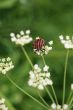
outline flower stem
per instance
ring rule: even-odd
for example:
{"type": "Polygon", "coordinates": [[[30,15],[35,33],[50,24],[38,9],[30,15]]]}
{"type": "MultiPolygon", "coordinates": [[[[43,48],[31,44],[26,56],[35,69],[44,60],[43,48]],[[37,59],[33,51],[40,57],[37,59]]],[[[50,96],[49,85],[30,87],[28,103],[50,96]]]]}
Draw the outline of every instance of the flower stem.
{"type": "Polygon", "coordinates": [[[69,107],[70,109],[71,110],[73,108],[73,104],[69,107]]]}
{"type": "Polygon", "coordinates": [[[44,65],[46,65],[46,63],[43,55],[41,55],[44,65]]]}
{"type": "MultiPolygon", "coordinates": [[[[54,96],[57,104],[58,104],[58,102],[56,94],[53,86],[51,86],[53,93],[54,96]]],[[[46,65],[46,64],[43,54],[42,57],[44,65],[46,65]]]]}
{"type": "Polygon", "coordinates": [[[48,94],[50,98],[53,103],[55,102],[50,92],[47,88],[46,86],[45,89],[48,94]]]}
{"type": "Polygon", "coordinates": [[[63,88],[63,95],[62,106],[63,106],[65,99],[65,92],[66,80],[66,76],[67,66],[69,53],[69,49],[68,48],[66,56],[65,63],[64,75],[63,88]]]}
{"type": "Polygon", "coordinates": [[[58,103],[57,97],[53,86],[54,85],[51,85],[52,90],[55,98],[57,105],[58,103]]]}
{"type": "Polygon", "coordinates": [[[69,103],[72,95],[73,93],[73,91],[71,89],[69,96],[67,100],[67,103],[69,103]]]}
{"type": "Polygon", "coordinates": [[[70,107],[73,101],[73,97],[72,97],[69,103],[69,107],[70,107]]]}
{"type": "Polygon", "coordinates": [[[40,94],[39,90],[38,93],[38,94],[43,103],[49,108],[49,105],[47,103],[40,94]]]}
{"type": "Polygon", "coordinates": [[[32,99],[43,107],[48,110],[48,108],[42,103],[37,99],[32,96],[24,90],[18,85],[7,75],[6,74],[7,79],[17,88],[26,95],[32,99]]]}
{"type": "Polygon", "coordinates": [[[27,59],[32,68],[33,68],[33,64],[28,55],[24,47],[21,46],[21,48],[27,59]]]}

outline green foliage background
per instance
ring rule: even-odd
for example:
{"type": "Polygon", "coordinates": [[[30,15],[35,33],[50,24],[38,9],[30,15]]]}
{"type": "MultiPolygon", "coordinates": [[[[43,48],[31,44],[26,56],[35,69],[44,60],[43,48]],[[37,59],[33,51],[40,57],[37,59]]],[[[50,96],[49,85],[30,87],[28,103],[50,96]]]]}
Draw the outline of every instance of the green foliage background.
{"type": "MultiPolygon", "coordinates": [[[[65,35],[73,35],[73,1],[71,0],[0,0],[0,57],[4,57],[9,56],[11,57],[14,63],[15,67],[13,70],[8,73],[11,78],[24,89],[34,96],[39,99],[39,98],[35,89],[34,88],[30,88],[27,84],[28,78],[28,73],[31,68],[21,50],[20,47],[17,46],[13,44],[10,40],[10,33],[13,32],[17,33],[21,30],[30,29],[31,31],[31,36],[34,38],[38,36],[42,37],[47,41],[52,40],[54,41],[53,50],[49,55],[45,56],[46,62],[50,67],[50,69],[53,81],[54,81],[54,85],[59,101],[59,102],[61,105],[62,93],[63,73],[64,69],[64,63],[65,59],[66,51],[60,43],[58,36],[62,34],[65,35]]],[[[0,96],[1,96],[5,97],[7,101],[6,101],[9,108],[9,110],[44,110],[43,108],[28,97],[15,88],[6,78],[6,77],[0,74],[0,96]]],[[[70,88],[70,84],[73,80],[73,52],[71,51],[70,50],[69,61],[67,71],[67,76],[66,93],[66,97],[67,99],[68,95],[70,88]]],[[[42,59],[33,53],[32,46],[32,44],[30,44],[26,46],[25,47],[28,53],[34,64],[37,63],[41,65],[39,66],[43,66],[42,63],[42,59]]],[[[48,103],[50,104],[51,102],[45,91],[43,92],[41,92],[41,94],[48,103]]]]}

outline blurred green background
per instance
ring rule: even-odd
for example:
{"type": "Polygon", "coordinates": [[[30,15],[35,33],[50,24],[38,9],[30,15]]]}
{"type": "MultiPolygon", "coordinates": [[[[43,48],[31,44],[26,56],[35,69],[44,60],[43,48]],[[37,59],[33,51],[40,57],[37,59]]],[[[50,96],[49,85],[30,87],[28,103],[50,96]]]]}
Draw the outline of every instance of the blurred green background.
{"type": "MultiPolygon", "coordinates": [[[[17,33],[21,30],[31,29],[31,36],[34,38],[38,36],[42,37],[43,38],[47,41],[54,40],[53,51],[51,51],[49,55],[45,56],[46,62],[50,67],[50,69],[53,81],[54,81],[54,85],[57,95],[59,102],[61,105],[62,95],[62,87],[63,79],[64,63],[65,59],[66,51],[60,43],[58,36],[62,34],[64,35],[68,35],[72,36],[73,34],[73,1],[71,0],[0,0],[0,56],[1,58],[4,57],[10,56],[12,59],[14,63],[15,67],[13,70],[8,73],[11,78],[24,89],[34,96],[35,97],[39,99],[35,89],[34,88],[30,88],[27,83],[29,75],[28,73],[31,68],[21,50],[20,47],[17,46],[10,41],[10,33],[13,32],[17,33]]],[[[6,101],[9,108],[9,110],[44,110],[41,106],[25,95],[18,90],[8,81],[6,77],[0,74],[0,96],[1,96],[5,97],[7,101],[6,101]]],[[[70,83],[72,83],[73,79],[73,52],[71,51],[70,50],[69,61],[67,70],[67,74],[66,93],[66,98],[67,98],[69,93],[70,87],[70,83]]],[[[27,51],[34,64],[37,63],[41,66],[43,66],[42,63],[42,59],[36,55],[34,53],[32,49],[32,44],[29,44],[25,46],[25,48],[27,51]]],[[[43,92],[41,92],[41,94],[46,101],[50,104],[51,102],[45,91],[43,92]]]]}

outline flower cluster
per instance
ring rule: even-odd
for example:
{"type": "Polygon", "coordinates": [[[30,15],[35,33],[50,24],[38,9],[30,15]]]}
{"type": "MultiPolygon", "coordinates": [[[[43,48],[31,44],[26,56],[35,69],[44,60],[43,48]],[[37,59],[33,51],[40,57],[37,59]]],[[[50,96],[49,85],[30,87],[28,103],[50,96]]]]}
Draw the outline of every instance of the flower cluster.
{"type": "MultiPolygon", "coordinates": [[[[42,70],[38,65],[39,64],[35,64],[34,67],[31,61],[29,58],[29,57],[25,50],[24,49],[24,53],[30,64],[32,64],[32,65],[31,65],[33,69],[31,71],[30,69],[29,76],[28,85],[32,87],[36,88],[40,90],[45,90],[43,89],[47,86],[52,86],[53,94],[53,95],[56,100],[57,103],[57,100],[55,92],[52,85],[53,85],[53,81],[51,80],[51,76],[49,70],[49,66],[45,65],[42,70]]],[[[53,41],[49,41],[47,45],[46,46],[45,40],[39,37],[37,37],[33,42],[33,48],[34,52],[38,55],[41,55],[43,59],[43,60],[45,63],[44,58],[42,55],[47,55],[52,49],[53,41]]],[[[11,37],[11,41],[18,45],[23,46],[29,43],[33,40],[31,36],[30,38],[30,30],[26,30],[24,33],[24,31],[20,31],[20,33],[18,34],[11,33],[10,35],[11,37]]],[[[4,74],[8,73],[6,72],[12,69],[13,67],[14,69],[14,66],[11,60],[11,58],[7,57],[9,58],[4,58],[0,59],[0,73],[4,74]]],[[[67,50],[68,49],[73,49],[73,36],[71,39],[70,36],[66,36],[65,40],[63,36],[64,35],[60,35],[59,37],[61,42],[67,50]]],[[[73,98],[72,98],[70,102],[71,103],[65,104],[62,105],[64,106],[54,103],[52,103],[50,107],[50,110],[69,110],[70,108],[70,104],[72,104],[73,98]]],[[[0,99],[0,109],[3,110],[8,110],[8,108],[6,107],[4,102],[6,101],[4,99],[0,99]]],[[[36,99],[30,95],[30,94],[23,90],[25,94],[26,94],[33,99],[36,99]]],[[[73,92],[73,84],[71,84],[71,92],[73,92]]],[[[52,101],[53,99],[51,94],[49,91],[49,95],[51,99],[52,101]]],[[[44,106],[46,105],[44,99],[41,100],[43,101],[45,105],[44,106]]],[[[38,102],[37,98],[35,101],[38,102]]],[[[15,86],[19,88],[21,87],[17,86],[15,86]]],[[[10,81],[12,82],[11,78],[10,81]]],[[[16,85],[15,83],[12,84],[16,85]]],[[[41,101],[40,104],[42,105],[41,101]]],[[[22,91],[21,88],[20,90],[22,91]]],[[[70,97],[71,99],[71,96],[70,97]]]]}
{"type": "Polygon", "coordinates": [[[60,35],[59,37],[61,42],[64,46],[66,49],[73,49],[73,36],[71,39],[70,36],[66,36],[66,39],[64,39],[63,35],[60,35]]]}
{"type": "Polygon", "coordinates": [[[38,37],[34,40],[33,45],[33,49],[36,54],[39,55],[45,54],[45,55],[49,53],[50,50],[52,50],[52,47],[53,41],[48,42],[49,45],[45,45],[45,43],[44,39],[43,39],[39,37],[38,37]]]}
{"type": "Polygon", "coordinates": [[[68,110],[69,108],[70,107],[66,104],[63,105],[63,107],[60,105],[56,105],[54,102],[51,106],[51,110],[68,110]]]}
{"type": "Polygon", "coordinates": [[[73,92],[73,84],[71,84],[71,89],[73,92]]]}
{"type": "Polygon", "coordinates": [[[16,34],[12,33],[10,34],[11,38],[11,41],[15,43],[16,44],[23,46],[26,44],[30,43],[32,41],[32,37],[30,37],[30,30],[26,30],[24,34],[24,31],[20,31],[20,34],[14,35],[16,34]]]}
{"type": "Polygon", "coordinates": [[[0,59],[0,73],[5,74],[10,70],[14,68],[14,66],[12,62],[10,57],[6,58],[4,58],[0,59]]]}
{"type": "Polygon", "coordinates": [[[50,72],[48,72],[49,67],[46,65],[42,68],[44,69],[42,71],[41,69],[36,63],[34,66],[34,70],[32,70],[29,72],[30,78],[28,82],[29,86],[35,87],[41,90],[43,90],[45,86],[50,85],[54,84],[53,83],[51,79],[50,78],[50,72]]]}
{"type": "Polygon", "coordinates": [[[0,100],[0,110],[8,110],[8,106],[7,108],[5,104],[5,99],[3,98],[1,99],[0,100]]]}

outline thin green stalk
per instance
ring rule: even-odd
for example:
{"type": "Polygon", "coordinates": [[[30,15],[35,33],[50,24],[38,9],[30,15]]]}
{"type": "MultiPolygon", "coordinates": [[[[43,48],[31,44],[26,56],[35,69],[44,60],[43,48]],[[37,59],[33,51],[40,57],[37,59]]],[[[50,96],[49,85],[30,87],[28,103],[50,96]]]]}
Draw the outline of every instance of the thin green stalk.
{"type": "Polygon", "coordinates": [[[48,109],[45,105],[35,98],[25,91],[18,85],[7,75],[6,74],[7,79],[17,88],[26,95],[32,99],[43,107],[48,110],[48,109]]]}
{"type": "Polygon", "coordinates": [[[46,86],[45,89],[48,94],[50,98],[53,103],[55,102],[50,92],[47,88],[46,86]]]}
{"type": "Polygon", "coordinates": [[[57,97],[53,86],[53,85],[51,87],[55,98],[57,105],[58,103],[57,97]]]}
{"type": "Polygon", "coordinates": [[[69,103],[69,107],[70,107],[73,101],[73,97],[72,97],[69,103]]]}
{"type": "Polygon", "coordinates": [[[70,110],[73,108],[73,103],[70,107],[70,110]]]}
{"type": "MultiPolygon", "coordinates": [[[[53,93],[54,96],[57,104],[58,104],[58,102],[56,94],[53,86],[51,86],[53,93]]],[[[46,63],[43,55],[42,54],[42,59],[45,66],[46,64],[46,63]]]]}
{"type": "Polygon", "coordinates": [[[63,88],[63,95],[62,106],[63,106],[65,99],[65,94],[66,82],[66,76],[67,66],[69,53],[69,49],[68,48],[66,56],[65,63],[64,75],[63,88]]]}
{"type": "Polygon", "coordinates": [[[43,103],[49,108],[49,105],[47,103],[40,94],[39,90],[38,93],[38,94],[43,103]]]}
{"type": "Polygon", "coordinates": [[[71,89],[69,96],[67,100],[67,103],[69,103],[72,95],[73,93],[73,91],[71,89]]]}
{"type": "Polygon", "coordinates": [[[21,46],[21,48],[27,59],[32,68],[33,68],[33,64],[28,55],[24,47],[21,46]]]}
{"type": "Polygon", "coordinates": [[[46,65],[46,63],[43,55],[41,55],[44,65],[46,65]]]}

